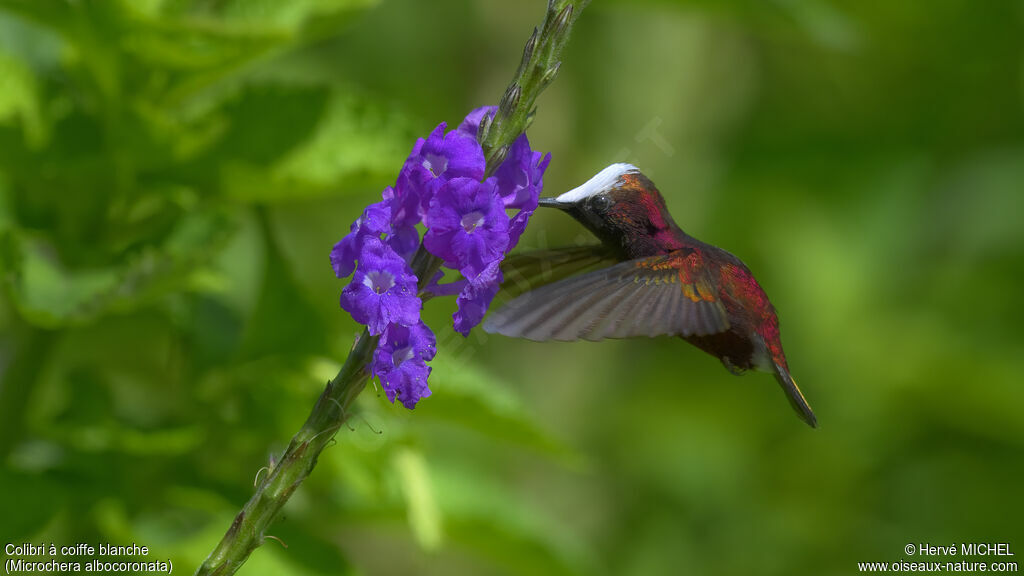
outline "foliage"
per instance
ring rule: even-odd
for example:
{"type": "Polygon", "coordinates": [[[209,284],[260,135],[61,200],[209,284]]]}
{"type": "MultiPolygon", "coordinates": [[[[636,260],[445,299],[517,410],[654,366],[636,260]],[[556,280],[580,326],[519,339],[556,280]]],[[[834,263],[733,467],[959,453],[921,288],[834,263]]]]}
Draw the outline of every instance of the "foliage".
{"type": "MultiPolygon", "coordinates": [[[[612,161],[634,161],[658,183],[683,228],[744,258],[778,306],[790,365],[821,420],[820,431],[805,430],[765,375],[734,379],[710,358],[673,340],[538,345],[478,334],[439,333],[432,394],[411,413],[367,389],[351,421],[272,531],[290,547],[268,544],[255,553],[243,574],[396,573],[476,574],[849,573],[857,561],[898,559],[906,542],[1021,541],[1024,428],[1019,417],[1020,308],[1012,302],[1021,280],[1024,149],[1019,4],[953,1],[843,5],[822,0],[763,2],[662,1],[593,3],[579,23],[559,80],[540,101],[530,140],[554,156],[544,182],[549,193],[574,186],[612,161]]],[[[5,0],[0,8],[0,486],[6,496],[0,530],[8,541],[141,543],[189,573],[211,549],[251,491],[253,475],[281,450],[347,352],[357,327],[338,308],[339,289],[326,255],[360,209],[391,181],[414,138],[499,94],[542,7],[525,11],[513,3],[326,0],[166,0],[87,2],[5,0]]],[[[539,214],[519,244],[525,249],[574,243],[582,231],[558,214],[539,214]]],[[[452,310],[437,306],[435,325],[448,324],[452,310]]]]}

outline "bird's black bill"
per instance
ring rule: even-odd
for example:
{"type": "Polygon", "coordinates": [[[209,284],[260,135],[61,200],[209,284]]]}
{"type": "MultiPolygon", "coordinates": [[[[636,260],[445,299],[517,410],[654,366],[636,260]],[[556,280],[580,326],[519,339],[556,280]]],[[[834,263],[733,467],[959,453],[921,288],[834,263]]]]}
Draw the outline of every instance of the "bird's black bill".
{"type": "Polygon", "coordinates": [[[573,204],[567,203],[560,202],[555,198],[539,198],[539,206],[557,208],[562,210],[566,209],[573,204]]]}

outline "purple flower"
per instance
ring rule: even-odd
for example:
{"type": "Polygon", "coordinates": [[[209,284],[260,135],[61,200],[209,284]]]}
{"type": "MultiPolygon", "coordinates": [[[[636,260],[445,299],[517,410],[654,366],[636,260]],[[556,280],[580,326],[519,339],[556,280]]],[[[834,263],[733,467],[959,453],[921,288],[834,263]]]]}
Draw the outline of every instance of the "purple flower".
{"type": "Polygon", "coordinates": [[[470,178],[456,178],[446,181],[437,192],[424,219],[428,229],[424,237],[424,244],[431,253],[443,259],[447,266],[459,269],[467,279],[475,277],[494,261],[502,258],[509,243],[509,219],[501,199],[497,194],[495,181],[492,177],[482,183],[470,178]]]}
{"type": "Polygon", "coordinates": [[[475,138],[478,136],[479,127],[481,122],[485,116],[492,115],[497,111],[497,106],[484,106],[475,109],[469,113],[456,129],[475,138]]]}
{"type": "Polygon", "coordinates": [[[414,408],[419,399],[431,395],[427,382],[431,369],[425,362],[430,360],[436,355],[436,338],[429,328],[421,321],[413,325],[390,324],[383,334],[375,351],[371,369],[373,374],[379,378],[382,386],[390,401],[394,402],[396,397],[409,409],[414,408]]]}
{"type": "Polygon", "coordinates": [[[499,192],[507,208],[520,208],[519,212],[513,217],[509,231],[510,242],[507,250],[514,248],[526,227],[529,219],[537,208],[540,192],[543,187],[543,175],[550,161],[551,156],[531,151],[527,137],[523,133],[513,144],[506,159],[495,173],[499,192]]]}
{"type": "Polygon", "coordinates": [[[335,244],[330,254],[331,263],[337,277],[342,278],[346,277],[352,273],[364,242],[368,238],[380,238],[381,234],[388,232],[391,215],[390,208],[386,202],[379,202],[367,206],[362,215],[351,225],[349,234],[335,244]]]}
{"type": "Polygon", "coordinates": [[[398,254],[407,261],[409,261],[419,245],[420,238],[417,229],[413,226],[408,226],[404,227],[395,227],[391,233],[386,238],[387,244],[398,254]]]}
{"type": "Polygon", "coordinates": [[[340,301],[342,308],[349,312],[356,321],[367,326],[371,335],[380,335],[389,323],[413,324],[419,321],[421,302],[417,294],[417,279],[401,256],[379,239],[369,238],[363,242],[356,272],[351,283],[343,290],[340,301]]]}
{"type": "Polygon", "coordinates": [[[409,263],[420,244],[419,223],[428,227],[421,243],[428,251],[462,274],[460,279],[440,285],[444,272],[438,271],[427,289],[435,295],[458,295],[454,326],[464,336],[483,319],[503,280],[500,265],[505,255],[516,245],[536,207],[550,156],[531,151],[525,134],[516,140],[493,177],[484,180],[485,158],[477,137],[481,123],[497,109],[492,106],[474,109],[455,130],[445,133],[446,124],[442,123],[426,138],[417,140],[396,181],[382,192],[382,201],[368,206],[350,228],[350,232],[332,248],[330,260],[339,279],[355,272],[350,284],[342,290],[341,305],[358,322],[366,325],[370,335],[381,336],[370,368],[393,403],[397,399],[410,409],[431,392],[426,382],[432,369],[426,363],[436,355],[436,337],[421,320],[417,278],[409,263]],[[511,220],[506,210],[518,210],[511,220]]]}
{"type": "Polygon", "coordinates": [[[537,207],[537,198],[535,196],[532,207],[525,207],[518,212],[511,220],[509,227],[509,245],[506,252],[511,251],[517,245],[519,240],[527,225],[529,220],[537,207]]]}
{"type": "Polygon", "coordinates": [[[535,207],[541,189],[543,185],[542,177],[550,160],[550,154],[546,157],[539,152],[532,151],[526,135],[522,134],[513,143],[505,160],[494,173],[498,183],[498,190],[507,208],[524,208],[531,204],[535,207]]]}
{"type": "Polygon", "coordinates": [[[451,178],[463,177],[481,180],[484,174],[485,162],[482,150],[475,137],[456,129],[444,134],[446,123],[441,123],[427,138],[418,140],[400,172],[396,188],[400,193],[417,199],[421,210],[425,211],[436,188],[451,178]]]}
{"type": "Polygon", "coordinates": [[[474,326],[480,323],[486,313],[489,306],[498,291],[503,280],[503,276],[500,267],[500,261],[495,261],[476,277],[468,281],[457,298],[458,309],[453,316],[455,330],[466,336],[474,326]]]}
{"type": "Polygon", "coordinates": [[[437,272],[432,280],[425,286],[425,291],[430,293],[433,297],[446,296],[453,296],[459,294],[464,288],[468,281],[463,278],[443,284],[439,283],[444,277],[445,273],[443,269],[437,272]]]}
{"type": "Polygon", "coordinates": [[[409,187],[387,186],[382,193],[382,197],[391,210],[391,225],[398,227],[414,226],[422,220],[422,212],[420,208],[420,199],[415,190],[410,190],[409,187]]]}

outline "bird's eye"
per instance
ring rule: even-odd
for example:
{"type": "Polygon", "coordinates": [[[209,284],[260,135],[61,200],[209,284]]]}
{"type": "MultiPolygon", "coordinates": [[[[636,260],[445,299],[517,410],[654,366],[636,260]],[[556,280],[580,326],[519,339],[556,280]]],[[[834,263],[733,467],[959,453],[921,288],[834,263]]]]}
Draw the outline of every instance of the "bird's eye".
{"type": "Polygon", "coordinates": [[[612,202],[610,198],[602,193],[591,198],[590,203],[593,210],[602,212],[606,210],[611,207],[612,202]]]}

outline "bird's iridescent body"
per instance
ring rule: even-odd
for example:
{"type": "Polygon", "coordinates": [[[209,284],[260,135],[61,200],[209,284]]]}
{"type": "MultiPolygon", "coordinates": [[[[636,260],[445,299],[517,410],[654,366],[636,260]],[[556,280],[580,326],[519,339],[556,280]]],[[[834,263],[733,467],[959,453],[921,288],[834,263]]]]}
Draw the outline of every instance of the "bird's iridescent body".
{"type": "Polygon", "coordinates": [[[595,340],[636,336],[677,335],[720,360],[731,372],[738,374],[750,369],[773,373],[800,417],[813,427],[817,420],[791,376],[782,346],[776,311],[761,286],[743,262],[727,251],[689,236],[674,222],[659,191],[650,180],[631,165],[619,164],[610,166],[581,187],[553,199],[545,199],[541,204],[562,209],[586,226],[621,264],[565,280],[520,296],[484,323],[488,331],[537,340],[595,340]],[[535,310],[522,313],[527,298],[535,310]]]}

